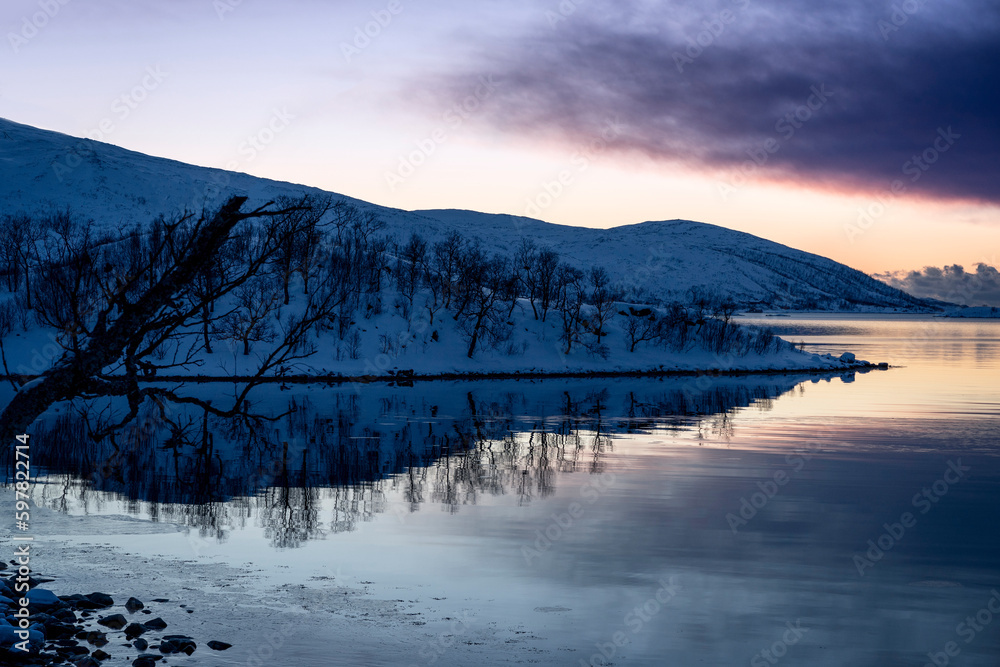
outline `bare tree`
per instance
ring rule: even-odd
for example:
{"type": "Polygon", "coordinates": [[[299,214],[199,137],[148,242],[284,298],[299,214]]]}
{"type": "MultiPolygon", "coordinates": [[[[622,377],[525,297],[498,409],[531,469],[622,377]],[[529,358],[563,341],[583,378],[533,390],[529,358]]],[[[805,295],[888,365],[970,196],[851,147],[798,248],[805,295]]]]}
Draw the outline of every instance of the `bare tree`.
{"type": "Polygon", "coordinates": [[[564,354],[570,354],[573,343],[579,341],[583,318],[583,309],[586,291],[584,285],[584,275],[579,269],[562,263],[557,269],[554,280],[556,299],[556,308],[560,311],[561,321],[561,328],[560,339],[565,345],[564,354]]]}
{"type": "Polygon", "coordinates": [[[466,304],[458,317],[460,327],[469,341],[467,356],[472,358],[481,339],[493,346],[509,337],[510,330],[502,308],[505,288],[511,283],[508,259],[495,256],[487,260],[483,259],[478,248],[473,248],[463,262],[466,269],[463,273],[463,302],[466,304]]]}
{"type": "Polygon", "coordinates": [[[428,288],[428,295],[424,302],[424,307],[428,314],[429,324],[433,325],[436,313],[446,306],[445,299],[445,284],[440,274],[427,264],[423,279],[425,284],[428,288]]]}
{"type": "Polygon", "coordinates": [[[385,256],[390,241],[379,234],[384,227],[383,221],[371,211],[363,212],[353,205],[338,201],[331,210],[332,214],[333,236],[316,267],[328,282],[332,279],[338,291],[351,306],[351,310],[364,309],[364,314],[367,318],[381,310],[381,292],[385,273],[388,269],[385,256]]]}
{"type": "MultiPolygon", "coordinates": [[[[167,224],[157,246],[150,247],[140,271],[123,281],[105,281],[106,300],[91,317],[86,333],[32,384],[22,387],[0,415],[3,431],[9,434],[23,432],[51,403],[72,398],[105,395],[128,396],[131,419],[146,396],[192,402],[161,387],[140,387],[137,381],[139,368],[173,368],[195,364],[190,351],[197,348],[192,342],[187,353],[161,363],[151,359],[152,353],[166,342],[177,339],[197,322],[203,303],[191,296],[194,277],[214,255],[224,251],[239,223],[280,216],[295,211],[273,210],[267,205],[246,213],[240,210],[247,198],[233,196],[213,217],[196,219],[189,215],[167,224]]],[[[289,320],[282,328],[282,338],[262,357],[254,373],[235,398],[229,413],[236,413],[244,403],[247,394],[269,371],[309,353],[301,350],[307,334],[326,313],[330,298],[326,293],[309,298],[301,314],[289,320]]],[[[280,240],[276,226],[264,226],[263,239],[254,255],[247,258],[240,270],[221,278],[210,297],[216,299],[231,293],[256,274],[270,261],[280,240]]],[[[214,407],[214,412],[228,412],[214,407]]]]}
{"type": "Polygon", "coordinates": [[[23,213],[4,215],[0,222],[0,257],[6,270],[6,276],[7,288],[9,292],[14,292],[20,288],[21,280],[25,273],[25,268],[27,228],[33,225],[32,219],[23,213]]]}
{"type": "Polygon", "coordinates": [[[691,314],[686,307],[675,301],[667,307],[660,323],[660,329],[659,344],[680,352],[686,348],[690,340],[692,332],[691,328],[696,324],[691,318],[691,314]]]}
{"type": "Polygon", "coordinates": [[[8,290],[14,291],[20,288],[21,277],[25,283],[25,306],[30,311],[33,307],[32,295],[33,297],[31,269],[33,263],[37,258],[37,245],[45,231],[40,223],[26,214],[5,215],[0,222],[0,252],[8,269],[8,290]]]}
{"type": "Polygon", "coordinates": [[[520,298],[522,282],[521,276],[522,270],[516,261],[509,261],[505,259],[506,266],[504,275],[499,286],[501,302],[505,303],[507,307],[506,320],[512,320],[514,311],[520,298]]]}
{"type": "Polygon", "coordinates": [[[320,257],[314,268],[312,281],[319,283],[334,305],[322,326],[337,330],[340,339],[344,338],[355,321],[358,310],[366,319],[381,312],[381,294],[383,283],[383,275],[388,269],[385,256],[389,241],[378,233],[384,226],[379,217],[361,211],[352,205],[339,201],[333,208],[332,238],[322,246],[320,257]]]}
{"type": "Polygon", "coordinates": [[[605,327],[612,317],[617,301],[620,297],[619,292],[610,285],[610,279],[606,270],[602,267],[593,267],[588,275],[589,283],[591,287],[589,296],[590,304],[593,308],[593,314],[589,322],[591,331],[596,339],[596,345],[600,347],[602,337],[606,334],[605,327]]]}
{"type": "MultiPolygon", "coordinates": [[[[190,295],[192,302],[200,304],[200,325],[204,350],[208,353],[212,353],[213,324],[220,318],[215,314],[217,286],[238,270],[243,261],[254,249],[255,234],[246,229],[238,229],[233,232],[230,242],[217,254],[206,261],[195,274],[190,295]]],[[[151,238],[155,248],[156,237],[151,238]]],[[[154,227],[154,233],[158,230],[154,227]]],[[[162,226],[159,230],[162,234],[162,226]]]]}
{"type": "Polygon", "coordinates": [[[536,244],[530,239],[524,238],[515,253],[514,261],[523,295],[527,298],[532,309],[535,321],[539,319],[539,314],[536,302],[539,296],[538,253],[536,244]]]}
{"type": "Polygon", "coordinates": [[[37,264],[31,271],[35,276],[35,315],[40,324],[57,329],[60,333],[62,345],[78,353],[81,336],[87,336],[96,321],[96,314],[103,308],[118,304],[109,300],[110,284],[115,266],[104,259],[101,246],[108,239],[95,239],[90,223],[78,226],[68,213],[60,213],[47,220],[46,225],[51,231],[41,244],[37,264]]]}
{"type": "Polygon", "coordinates": [[[281,197],[276,200],[277,205],[290,213],[272,219],[269,224],[275,227],[271,236],[278,240],[270,261],[281,281],[284,306],[290,303],[290,285],[293,275],[297,273],[303,277],[304,289],[308,293],[310,273],[317,259],[320,234],[319,230],[322,218],[335,206],[329,196],[317,197],[305,195],[300,198],[281,197]]]}
{"type": "Polygon", "coordinates": [[[442,241],[435,244],[433,248],[433,255],[431,259],[431,270],[442,291],[445,307],[451,307],[455,288],[455,284],[459,277],[459,268],[466,244],[459,232],[452,232],[442,241]]]}
{"type": "Polygon", "coordinates": [[[535,270],[542,321],[544,322],[553,303],[557,301],[560,290],[557,278],[559,263],[559,254],[550,249],[542,249],[537,256],[535,270]]]}
{"type": "Polygon", "coordinates": [[[395,269],[397,290],[404,301],[402,302],[403,316],[408,319],[411,313],[415,294],[419,288],[425,271],[427,252],[427,243],[416,233],[412,233],[407,243],[397,249],[397,256],[395,269]]]}
{"type": "Polygon", "coordinates": [[[729,298],[718,300],[713,304],[711,314],[714,319],[720,323],[713,328],[713,340],[709,341],[714,351],[719,352],[726,351],[729,345],[731,337],[736,333],[737,327],[732,324],[732,318],[739,307],[729,298]]]}
{"type": "Polygon", "coordinates": [[[488,258],[478,242],[470,242],[463,248],[456,260],[456,265],[455,269],[457,276],[452,288],[455,308],[454,320],[460,321],[465,315],[473,300],[479,299],[485,280],[485,268],[488,258]]]}
{"type": "Polygon", "coordinates": [[[251,342],[273,342],[277,337],[272,316],[279,307],[279,287],[269,275],[253,276],[237,288],[234,294],[235,306],[222,317],[216,334],[221,338],[242,342],[244,357],[250,354],[251,342]]]}
{"type": "Polygon", "coordinates": [[[12,332],[15,319],[15,314],[13,305],[8,301],[0,303],[0,361],[2,361],[4,372],[16,392],[18,388],[12,377],[8,367],[4,344],[4,339],[12,332]]]}
{"type": "Polygon", "coordinates": [[[629,352],[634,353],[639,343],[657,341],[663,334],[660,317],[650,308],[643,308],[639,309],[629,306],[627,310],[619,311],[622,326],[629,352]]]}

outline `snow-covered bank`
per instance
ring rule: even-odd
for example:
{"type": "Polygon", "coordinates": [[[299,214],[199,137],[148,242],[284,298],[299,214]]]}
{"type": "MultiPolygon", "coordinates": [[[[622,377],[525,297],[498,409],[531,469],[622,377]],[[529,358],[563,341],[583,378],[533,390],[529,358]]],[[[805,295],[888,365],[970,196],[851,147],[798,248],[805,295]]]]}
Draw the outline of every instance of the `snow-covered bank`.
{"type": "MultiPolygon", "coordinates": [[[[481,345],[473,357],[467,357],[468,336],[446,311],[433,320],[405,317],[392,309],[359,321],[350,334],[342,339],[333,331],[322,331],[312,340],[316,350],[307,357],[268,372],[268,377],[290,381],[316,379],[351,381],[389,379],[526,378],[552,376],[605,376],[643,374],[749,373],[764,372],[837,371],[878,367],[878,363],[855,359],[848,351],[839,356],[807,353],[759,328],[728,323],[726,351],[714,351],[711,343],[699,335],[699,327],[719,327],[720,323],[710,319],[705,324],[691,325],[687,340],[681,345],[669,340],[639,342],[632,351],[627,329],[631,318],[618,315],[607,323],[599,345],[590,340],[573,346],[567,355],[555,312],[546,321],[536,320],[524,299],[518,302],[505,326],[505,340],[492,346],[481,345]]],[[[210,354],[201,350],[191,364],[160,373],[155,379],[174,378],[240,380],[251,376],[275,347],[267,341],[251,342],[250,355],[244,355],[241,341],[220,338],[210,354]]],[[[10,374],[34,377],[51,367],[63,352],[56,330],[34,326],[27,331],[14,331],[3,340],[10,374]]],[[[294,303],[278,315],[294,311],[294,303]]],[[[198,332],[191,332],[192,342],[196,342],[198,332]]]]}
{"type": "Polygon", "coordinates": [[[839,357],[804,354],[766,328],[743,326],[733,319],[738,306],[730,296],[693,289],[688,305],[647,294],[649,301],[638,301],[601,266],[577,267],[562,260],[556,251],[527,240],[503,253],[489,254],[478,241],[456,234],[432,244],[415,232],[404,243],[382,235],[378,218],[328,199],[279,202],[279,210],[242,213],[247,198],[234,196],[213,217],[174,224],[160,221],[119,234],[95,236],[91,225],[64,214],[38,220],[26,215],[5,218],[9,241],[16,236],[34,250],[9,257],[1,268],[10,295],[0,303],[0,333],[6,374],[24,377],[44,375],[45,388],[20,401],[25,406],[52,392],[83,391],[81,376],[241,378],[479,377],[695,372],[827,371],[870,367],[847,353],[839,357]]]}

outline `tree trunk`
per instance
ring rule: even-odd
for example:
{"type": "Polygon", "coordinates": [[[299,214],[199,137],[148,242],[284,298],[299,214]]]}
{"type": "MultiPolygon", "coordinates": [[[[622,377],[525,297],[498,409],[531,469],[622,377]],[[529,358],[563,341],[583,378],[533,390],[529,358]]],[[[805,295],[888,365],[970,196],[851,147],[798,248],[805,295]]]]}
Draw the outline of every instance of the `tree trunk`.
{"type": "Polygon", "coordinates": [[[210,315],[207,301],[203,306],[203,332],[204,344],[206,352],[210,354],[212,353],[209,331],[209,323],[210,315]]]}
{"type": "Polygon", "coordinates": [[[27,310],[32,310],[31,291],[30,272],[27,267],[27,263],[25,263],[25,280],[26,288],[25,292],[26,296],[26,306],[27,310]]]}
{"type": "Polygon", "coordinates": [[[479,334],[484,317],[481,313],[477,318],[472,334],[469,348],[467,356],[472,359],[477,345],[479,334]]]}
{"type": "Polygon", "coordinates": [[[109,325],[106,319],[107,313],[102,312],[89,338],[79,352],[65,352],[52,368],[35,381],[23,387],[0,414],[0,439],[25,431],[52,403],[73,398],[86,393],[94,393],[111,383],[99,379],[101,370],[118,360],[137,334],[166,305],[179,290],[190,284],[199,270],[218,253],[237,223],[248,217],[239,213],[247,197],[231,197],[210,222],[200,229],[191,244],[193,251],[164,273],[156,283],[133,303],[123,303],[121,315],[109,325]]]}

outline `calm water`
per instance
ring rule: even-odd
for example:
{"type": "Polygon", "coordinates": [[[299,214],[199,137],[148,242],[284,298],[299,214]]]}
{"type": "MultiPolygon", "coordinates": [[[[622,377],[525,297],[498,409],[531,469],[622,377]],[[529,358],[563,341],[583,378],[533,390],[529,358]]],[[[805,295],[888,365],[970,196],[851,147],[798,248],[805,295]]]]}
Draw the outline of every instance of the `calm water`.
{"type": "MultiPolygon", "coordinates": [[[[899,665],[1000,663],[1000,574],[1000,446],[1000,323],[903,316],[749,317],[809,349],[892,363],[893,370],[839,377],[783,376],[657,380],[431,383],[407,387],[296,387],[260,391],[255,412],[279,418],[224,423],[189,408],[99,440],[85,439],[82,418],[64,409],[50,416],[35,437],[53,444],[36,455],[49,474],[37,502],[71,515],[125,514],[192,528],[184,537],[151,543],[159,555],[254,568],[281,586],[300,585],[334,569],[344,581],[362,582],[371,598],[423,604],[428,624],[388,628],[381,643],[378,615],[356,621],[365,631],[340,644],[334,663],[401,665],[525,664],[708,665],[899,665]],[[444,621],[465,616],[468,627],[444,621]]],[[[302,637],[286,650],[283,665],[327,665],[330,637],[302,637]]],[[[217,664],[246,664],[246,656],[219,655],[217,664]]],[[[221,391],[215,384],[191,390],[207,398],[221,391]]],[[[87,423],[99,426],[98,411],[92,408],[87,423]]]]}

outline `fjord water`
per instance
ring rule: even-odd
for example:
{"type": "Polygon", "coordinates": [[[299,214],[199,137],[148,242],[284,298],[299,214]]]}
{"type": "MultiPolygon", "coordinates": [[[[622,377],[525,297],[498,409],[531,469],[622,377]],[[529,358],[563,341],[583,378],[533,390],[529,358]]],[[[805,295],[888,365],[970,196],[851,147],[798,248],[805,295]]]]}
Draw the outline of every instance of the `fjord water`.
{"type": "MultiPolygon", "coordinates": [[[[36,435],[66,445],[44,455],[48,477],[37,502],[82,517],[123,514],[190,527],[189,533],[139,541],[94,534],[94,540],[150,558],[173,558],[264,572],[257,586],[261,602],[308,606],[310,632],[296,634],[281,647],[282,664],[463,665],[473,664],[760,665],[995,665],[1000,658],[1000,457],[1000,322],[907,316],[764,316],[744,317],[816,352],[854,352],[859,358],[892,363],[892,370],[840,375],[432,383],[398,386],[268,388],[260,393],[257,408],[278,415],[292,406],[296,410],[276,420],[226,425],[194,418],[185,434],[148,433],[149,448],[125,449],[85,438],[79,420],[63,412],[36,435]],[[331,581],[385,604],[358,609],[306,602],[331,581]]],[[[237,608],[210,610],[245,646],[267,627],[247,627],[237,608]]],[[[210,656],[220,664],[248,664],[242,652],[210,656]]],[[[195,388],[203,397],[223,393],[215,384],[195,388]]]]}

